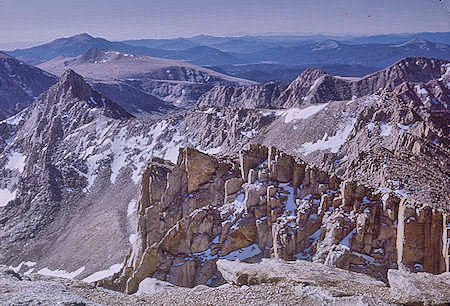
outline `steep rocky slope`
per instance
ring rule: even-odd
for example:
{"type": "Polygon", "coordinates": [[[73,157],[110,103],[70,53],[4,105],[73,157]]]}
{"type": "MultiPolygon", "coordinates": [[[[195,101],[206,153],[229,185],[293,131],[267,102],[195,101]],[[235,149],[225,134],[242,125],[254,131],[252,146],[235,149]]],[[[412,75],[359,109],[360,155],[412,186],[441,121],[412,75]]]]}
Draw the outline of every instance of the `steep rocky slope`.
{"type": "Polygon", "coordinates": [[[215,106],[224,107],[229,106],[251,108],[259,107],[274,108],[286,108],[310,104],[314,104],[332,101],[341,101],[376,93],[383,89],[392,90],[404,81],[417,82],[426,82],[439,77],[442,73],[442,67],[449,61],[416,57],[404,59],[381,71],[371,74],[360,79],[356,78],[344,78],[329,75],[317,69],[308,69],[287,86],[270,83],[263,85],[253,86],[245,88],[241,87],[217,86],[201,97],[198,102],[198,106],[215,106]]]}
{"type": "Polygon", "coordinates": [[[39,69],[29,65],[5,54],[0,51],[0,121],[15,114],[32,103],[33,100],[57,81],[56,77],[39,69]]]}
{"type": "Polygon", "coordinates": [[[198,97],[216,85],[250,85],[254,82],[232,77],[201,67],[185,62],[130,54],[97,49],[91,49],[76,58],[58,57],[39,65],[41,69],[60,75],[67,69],[72,69],[86,78],[91,80],[91,84],[99,91],[108,95],[128,110],[136,115],[155,112],[164,113],[170,112],[174,107],[191,108],[196,101],[198,97]]]}

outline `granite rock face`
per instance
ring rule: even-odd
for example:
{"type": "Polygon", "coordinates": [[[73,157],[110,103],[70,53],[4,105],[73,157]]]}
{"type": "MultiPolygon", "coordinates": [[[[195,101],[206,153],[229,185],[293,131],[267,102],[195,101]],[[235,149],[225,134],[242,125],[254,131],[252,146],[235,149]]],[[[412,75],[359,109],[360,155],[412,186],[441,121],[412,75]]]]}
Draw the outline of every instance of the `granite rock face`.
{"type": "Polygon", "coordinates": [[[241,262],[224,260],[217,260],[217,267],[229,284],[230,283],[240,286],[252,286],[264,283],[287,283],[295,287],[297,294],[304,296],[308,296],[313,300],[317,299],[324,304],[335,304],[339,303],[347,305],[385,305],[389,304],[389,290],[385,283],[363,274],[351,272],[344,270],[330,267],[322,264],[299,260],[292,262],[287,262],[271,259],[263,259],[261,263],[249,264],[241,262]]]}
{"type": "Polygon", "coordinates": [[[438,275],[434,275],[427,273],[410,273],[405,271],[395,270],[389,270],[388,272],[389,286],[390,284],[392,298],[397,302],[403,304],[422,304],[427,305],[442,304],[442,305],[450,303],[450,273],[448,272],[438,275]]]}
{"type": "Polygon", "coordinates": [[[192,287],[196,285],[220,283],[221,276],[214,265],[218,259],[255,261],[263,257],[272,257],[289,261],[299,259],[307,260],[366,274],[385,281],[388,269],[395,268],[440,273],[447,270],[448,255],[443,252],[447,246],[443,238],[446,234],[446,212],[433,209],[424,204],[412,202],[392,192],[384,192],[350,181],[344,181],[273,147],[251,145],[236,156],[216,158],[190,148],[180,150],[177,165],[158,159],[152,159],[143,175],[138,210],[139,217],[136,240],[126,260],[122,271],[114,275],[111,280],[102,281],[100,285],[129,293],[136,292],[141,281],[148,277],[154,277],[181,286],[192,287]]]}

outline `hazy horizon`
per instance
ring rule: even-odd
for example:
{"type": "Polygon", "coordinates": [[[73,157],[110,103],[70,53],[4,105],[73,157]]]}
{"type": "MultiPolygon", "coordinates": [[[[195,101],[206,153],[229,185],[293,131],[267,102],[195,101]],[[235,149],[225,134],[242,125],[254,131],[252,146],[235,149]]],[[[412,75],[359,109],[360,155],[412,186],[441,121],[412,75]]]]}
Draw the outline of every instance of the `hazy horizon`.
{"type": "Polygon", "coordinates": [[[431,32],[448,32],[450,28],[450,15],[448,1],[426,0],[381,0],[376,2],[365,0],[250,0],[243,1],[231,0],[226,2],[214,0],[193,0],[188,2],[171,0],[156,0],[152,1],[136,0],[132,2],[105,0],[80,0],[76,1],[38,0],[32,7],[28,2],[21,0],[0,0],[0,45],[23,45],[37,44],[86,32],[95,37],[102,37],[113,41],[129,39],[190,37],[201,34],[219,36],[229,36],[234,34],[263,35],[274,33],[290,35],[311,34],[344,35],[368,35],[431,32]]]}

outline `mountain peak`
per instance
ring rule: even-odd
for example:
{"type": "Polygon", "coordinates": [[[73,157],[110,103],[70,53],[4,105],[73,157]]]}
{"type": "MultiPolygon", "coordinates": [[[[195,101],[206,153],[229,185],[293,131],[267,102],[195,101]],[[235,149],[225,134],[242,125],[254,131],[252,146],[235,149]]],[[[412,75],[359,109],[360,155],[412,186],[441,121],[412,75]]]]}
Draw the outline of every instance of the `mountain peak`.
{"type": "Polygon", "coordinates": [[[58,85],[68,85],[73,87],[74,88],[78,88],[89,87],[82,76],[78,74],[73,70],[71,69],[67,69],[61,77],[58,83],[58,85]]]}
{"type": "Polygon", "coordinates": [[[68,38],[70,38],[84,40],[93,39],[95,38],[87,33],[80,33],[82,34],[78,34],[71,37],[68,38]]]}
{"type": "Polygon", "coordinates": [[[58,94],[54,97],[58,104],[62,99],[66,101],[71,101],[72,98],[79,101],[84,101],[81,103],[87,103],[92,108],[103,108],[103,114],[109,117],[116,118],[127,119],[133,117],[131,114],[105,96],[92,89],[82,76],[78,74],[72,69],[68,69],[64,73],[57,84],[55,85],[54,89],[58,94]]]}
{"type": "Polygon", "coordinates": [[[308,80],[315,80],[324,75],[328,75],[327,73],[322,70],[315,68],[308,68],[299,75],[297,79],[308,80]]]}

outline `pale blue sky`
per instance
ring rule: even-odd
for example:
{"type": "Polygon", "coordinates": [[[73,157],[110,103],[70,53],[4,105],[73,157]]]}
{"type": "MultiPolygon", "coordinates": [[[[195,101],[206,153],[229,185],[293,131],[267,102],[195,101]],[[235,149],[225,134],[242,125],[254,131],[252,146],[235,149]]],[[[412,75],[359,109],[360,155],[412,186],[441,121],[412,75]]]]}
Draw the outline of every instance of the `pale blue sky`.
{"type": "Polygon", "coordinates": [[[450,31],[449,0],[267,0],[130,0],[126,1],[112,0],[0,0],[0,43],[28,41],[48,41],[57,37],[68,36],[83,32],[113,40],[137,38],[162,38],[206,34],[221,35],[241,33],[261,33],[276,32],[299,33],[354,33],[363,34],[450,31]]]}

